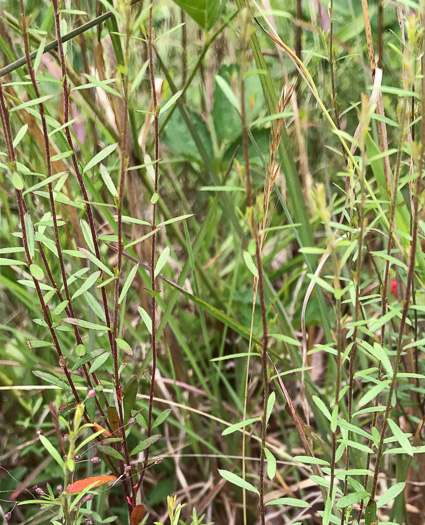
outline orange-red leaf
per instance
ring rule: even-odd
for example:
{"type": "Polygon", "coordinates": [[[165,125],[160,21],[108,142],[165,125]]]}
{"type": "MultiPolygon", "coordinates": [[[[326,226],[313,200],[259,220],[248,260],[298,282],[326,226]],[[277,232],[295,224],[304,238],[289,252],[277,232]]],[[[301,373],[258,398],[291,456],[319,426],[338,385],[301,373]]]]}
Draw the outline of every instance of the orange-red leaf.
{"type": "Polygon", "coordinates": [[[100,425],[98,423],[94,422],[93,425],[98,431],[102,431],[102,433],[106,436],[110,437],[111,435],[112,434],[100,425]]]}
{"type": "Polygon", "coordinates": [[[130,523],[130,525],[139,525],[143,518],[145,513],[145,509],[143,505],[140,504],[135,506],[131,514],[130,523]]]}
{"type": "Polygon", "coordinates": [[[94,484],[92,488],[95,488],[111,481],[113,481],[117,478],[114,476],[95,476],[93,477],[89,477],[75,482],[71,484],[68,488],[68,493],[77,493],[82,491],[90,485],[94,484]]]}

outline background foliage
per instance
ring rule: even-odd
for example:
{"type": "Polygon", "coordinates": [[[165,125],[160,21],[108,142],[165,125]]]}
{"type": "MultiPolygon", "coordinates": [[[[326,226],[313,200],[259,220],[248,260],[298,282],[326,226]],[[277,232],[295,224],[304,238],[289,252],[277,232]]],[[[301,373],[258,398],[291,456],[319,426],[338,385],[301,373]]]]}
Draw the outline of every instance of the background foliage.
{"type": "Polygon", "coordinates": [[[0,507],[5,523],[264,523],[423,523],[424,477],[424,284],[425,280],[423,196],[424,88],[423,2],[366,0],[228,1],[193,0],[64,2],[4,0],[0,7],[1,101],[0,304],[0,507]]]}

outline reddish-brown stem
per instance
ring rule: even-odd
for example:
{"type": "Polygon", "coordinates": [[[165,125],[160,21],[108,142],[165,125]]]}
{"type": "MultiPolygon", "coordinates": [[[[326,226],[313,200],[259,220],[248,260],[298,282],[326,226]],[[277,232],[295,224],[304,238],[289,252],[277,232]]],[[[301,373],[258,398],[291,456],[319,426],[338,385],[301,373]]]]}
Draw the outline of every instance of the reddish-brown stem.
{"type": "MultiPolygon", "coordinates": [[[[156,240],[156,234],[152,235],[151,254],[151,276],[152,298],[151,307],[152,335],[151,339],[152,345],[152,369],[150,391],[149,401],[148,424],[147,436],[150,437],[152,433],[152,423],[153,401],[155,382],[157,356],[156,345],[156,301],[155,294],[156,290],[155,277],[155,262],[156,240]]],[[[155,153],[155,168],[154,191],[156,195],[158,191],[159,167],[159,111],[155,86],[155,82],[153,66],[153,28],[152,24],[153,4],[153,0],[151,0],[149,15],[149,34],[147,39],[148,45],[148,55],[153,107],[154,117],[155,153]]],[[[149,449],[147,447],[143,469],[138,484],[138,488],[142,486],[144,475],[148,464],[149,454],[149,449]]],[[[156,203],[154,201],[152,211],[152,230],[156,230],[156,203]]]]}

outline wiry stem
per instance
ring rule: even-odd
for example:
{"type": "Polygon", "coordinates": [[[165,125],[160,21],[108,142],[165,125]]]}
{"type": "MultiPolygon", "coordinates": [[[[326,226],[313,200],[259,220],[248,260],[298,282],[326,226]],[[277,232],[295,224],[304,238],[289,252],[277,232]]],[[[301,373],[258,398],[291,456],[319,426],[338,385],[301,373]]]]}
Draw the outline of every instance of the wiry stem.
{"type": "MultiPolygon", "coordinates": [[[[58,5],[58,0],[52,0],[54,10],[54,14],[58,43],[58,47],[60,59],[62,76],[64,99],[64,123],[69,123],[69,92],[64,52],[60,26],[60,21],[58,5]]],[[[105,287],[101,287],[101,292],[106,323],[109,329],[108,334],[114,366],[114,376],[117,399],[120,400],[122,394],[118,375],[119,368],[117,346],[114,336],[114,328],[111,323],[107,300],[105,287]]],[[[88,194],[78,164],[69,125],[65,129],[65,133],[68,144],[73,153],[71,157],[75,173],[81,190],[83,195],[84,201],[89,202],[88,194]]],[[[90,204],[86,204],[86,210],[96,257],[100,260],[100,253],[93,216],[90,204]]],[[[124,449],[127,448],[125,432],[121,402],[119,401],[118,404],[119,425],[123,439],[124,449]]],[[[119,462],[121,475],[124,476],[124,466],[122,462],[119,462]]],[[[127,483],[123,484],[126,495],[128,495],[128,490],[127,483]]],[[[130,503],[128,499],[129,510],[135,504],[135,500],[130,503]]],[[[128,455],[126,453],[128,459],[127,466],[130,466],[128,455]]],[[[128,481],[132,485],[131,480],[128,481]]]]}
{"type": "MultiPolygon", "coordinates": [[[[242,140],[244,156],[245,172],[247,192],[248,215],[250,215],[250,222],[251,232],[255,240],[256,254],[256,260],[258,272],[258,290],[261,310],[263,333],[262,356],[263,388],[262,441],[260,459],[259,475],[260,483],[260,499],[259,503],[261,524],[265,525],[264,481],[265,455],[267,428],[267,405],[269,394],[269,387],[267,361],[268,361],[268,331],[264,293],[264,288],[260,238],[258,232],[255,216],[252,187],[248,142],[248,135],[249,129],[247,124],[245,98],[245,76],[247,69],[246,59],[243,59],[241,70],[241,95],[240,100],[241,108],[242,140]]],[[[249,26],[245,25],[242,32],[242,41],[244,45],[242,51],[242,55],[244,58],[249,42],[249,26]]]]}
{"type": "MultiPolygon", "coordinates": [[[[152,424],[153,402],[157,361],[156,336],[156,299],[155,264],[156,242],[156,233],[152,235],[151,254],[151,284],[152,292],[151,309],[152,331],[151,344],[152,342],[152,365],[151,380],[149,400],[148,425],[147,436],[150,437],[152,433],[152,424]]],[[[149,33],[147,38],[149,67],[154,117],[154,130],[155,150],[154,167],[155,165],[154,186],[154,193],[158,194],[159,166],[159,110],[155,84],[153,57],[153,46],[154,38],[152,21],[153,9],[153,0],[151,0],[149,15],[149,33]]],[[[142,486],[144,475],[148,464],[149,454],[149,446],[146,451],[144,465],[138,485],[142,486]]],[[[156,230],[156,200],[152,205],[152,230],[156,230]]]]}

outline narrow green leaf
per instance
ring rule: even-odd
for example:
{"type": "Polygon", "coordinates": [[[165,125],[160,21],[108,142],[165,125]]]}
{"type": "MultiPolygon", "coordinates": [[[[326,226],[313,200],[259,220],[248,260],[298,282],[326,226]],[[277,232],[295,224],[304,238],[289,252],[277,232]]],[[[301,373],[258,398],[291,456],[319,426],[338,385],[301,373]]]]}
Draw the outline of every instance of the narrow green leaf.
{"type": "Polygon", "coordinates": [[[116,450],[111,446],[109,445],[101,445],[103,446],[99,446],[99,451],[105,454],[121,461],[124,461],[124,457],[116,450]]]}
{"type": "Polygon", "coordinates": [[[118,147],[118,143],[114,144],[112,144],[103,149],[92,158],[87,164],[83,170],[83,173],[85,173],[91,169],[98,164],[113,152],[118,147]]]}
{"type": "Polygon", "coordinates": [[[284,498],[280,498],[267,502],[266,505],[283,505],[302,508],[307,508],[311,505],[309,503],[295,498],[286,497],[284,498]]]}
{"type": "Polygon", "coordinates": [[[119,297],[118,304],[122,304],[134,279],[138,269],[139,264],[136,264],[131,270],[128,274],[124,283],[121,293],[119,297]]]}
{"type": "Polygon", "coordinates": [[[33,259],[35,254],[35,243],[34,228],[33,223],[31,217],[29,213],[25,213],[24,218],[25,227],[26,231],[27,244],[31,259],[33,259]]]}
{"type": "Polygon", "coordinates": [[[229,101],[236,109],[236,110],[240,112],[240,104],[238,99],[230,86],[226,81],[226,80],[219,75],[216,75],[215,79],[218,85],[223,92],[226,97],[229,101]]]}
{"type": "Polygon", "coordinates": [[[30,270],[31,275],[38,281],[40,281],[44,279],[44,273],[42,269],[39,265],[35,264],[31,264],[29,268],[30,270]]]}
{"type": "Polygon", "coordinates": [[[226,480],[235,485],[248,491],[253,492],[259,495],[259,491],[251,484],[237,475],[229,471],[225,470],[220,470],[219,468],[219,474],[226,480]]]}
{"type": "Polygon", "coordinates": [[[341,498],[337,503],[337,507],[342,509],[352,505],[369,497],[371,497],[369,493],[365,491],[359,491],[347,495],[341,498]]]}
{"type": "Polygon", "coordinates": [[[231,434],[240,429],[253,423],[260,421],[260,417],[256,417],[254,418],[250,418],[246,420],[236,423],[226,428],[222,433],[223,436],[231,434]]]}
{"type": "Polygon", "coordinates": [[[104,325],[101,325],[89,322],[81,319],[71,318],[64,318],[63,321],[69,324],[78,326],[84,328],[100,331],[110,330],[110,328],[104,325]]]}
{"type": "Polygon", "coordinates": [[[10,109],[10,113],[23,109],[37,105],[43,103],[48,100],[52,99],[55,95],[47,95],[34,99],[30,100],[21,104],[10,109]]]}
{"type": "Polygon", "coordinates": [[[66,175],[67,178],[68,174],[65,172],[60,172],[44,179],[38,183],[32,186],[23,192],[23,195],[25,195],[40,188],[45,186],[66,175]]]}
{"type": "Polygon", "coordinates": [[[159,258],[158,259],[155,269],[154,276],[157,277],[161,272],[166,263],[170,253],[170,248],[167,246],[162,252],[159,258]]]}
{"type": "Polygon", "coordinates": [[[318,458],[310,456],[296,456],[292,459],[301,463],[315,465],[319,465],[328,466],[330,465],[328,461],[318,458]]]}
{"type": "Polygon", "coordinates": [[[266,420],[266,424],[268,423],[273,409],[276,397],[274,390],[269,396],[268,400],[267,401],[266,420]]]}
{"type": "Polygon", "coordinates": [[[12,183],[16,190],[21,190],[24,188],[24,184],[23,180],[21,176],[18,172],[14,171],[12,175],[12,183]]]}
{"type": "Polygon", "coordinates": [[[57,377],[49,373],[42,371],[34,370],[33,374],[41,379],[46,382],[54,385],[60,388],[61,389],[67,388],[68,385],[67,385],[61,380],[57,377]]]}
{"type": "Polygon", "coordinates": [[[156,434],[146,439],[141,442],[131,451],[130,456],[136,455],[145,450],[155,443],[156,442],[161,438],[161,434],[156,434]]]}
{"type": "Polygon", "coordinates": [[[388,423],[394,436],[397,440],[402,448],[404,449],[407,454],[413,457],[414,450],[410,443],[409,439],[396,423],[396,422],[389,418],[388,423]]]}
{"type": "Polygon", "coordinates": [[[104,165],[100,163],[100,172],[105,185],[113,197],[115,197],[118,193],[115,185],[108,171],[104,165]]]}
{"type": "Polygon", "coordinates": [[[120,338],[116,338],[117,346],[127,354],[131,356],[133,355],[133,352],[130,345],[124,340],[120,338]]]}
{"type": "Polygon", "coordinates": [[[172,411],[171,409],[166,409],[158,416],[152,426],[152,430],[153,429],[159,426],[164,422],[165,422],[167,418],[168,418],[172,411]]]}
{"type": "Polygon", "coordinates": [[[110,355],[110,353],[105,351],[104,353],[95,358],[92,362],[89,372],[91,374],[97,371],[108,359],[110,355]]]}
{"type": "Polygon", "coordinates": [[[17,134],[13,142],[13,147],[16,148],[22,139],[25,135],[28,129],[28,124],[24,124],[20,129],[17,134]]]}
{"type": "Polygon", "coordinates": [[[160,115],[164,113],[173,106],[173,105],[182,94],[183,92],[183,90],[181,90],[176,93],[161,107],[160,111],[160,115]]]}
{"type": "Polygon", "coordinates": [[[258,269],[251,255],[248,251],[244,251],[243,254],[244,261],[247,267],[254,276],[254,277],[258,278],[258,269]]]}
{"type": "Polygon", "coordinates": [[[266,448],[265,447],[264,451],[267,461],[267,474],[269,478],[269,479],[273,480],[276,474],[276,459],[272,453],[266,448]]]}
{"type": "Polygon", "coordinates": [[[51,443],[46,437],[41,434],[39,436],[40,441],[49,453],[52,456],[62,469],[64,468],[64,462],[58,451],[51,443]]]}
{"type": "Polygon", "coordinates": [[[100,271],[96,271],[85,280],[80,288],[73,294],[72,299],[73,300],[83,294],[91,288],[95,284],[99,277],[100,277],[101,273],[100,271]]]}
{"type": "Polygon", "coordinates": [[[152,335],[152,320],[150,316],[146,311],[144,308],[139,306],[138,308],[139,314],[140,314],[145,325],[150,335],[152,335]]]}
{"type": "Polygon", "coordinates": [[[88,259],[99,268],[102,270],[111,277],[115,277],[112,271],[93,254],[89,252],[85,249],[83,248],[79,248],[79,251],[88,259]]]}

